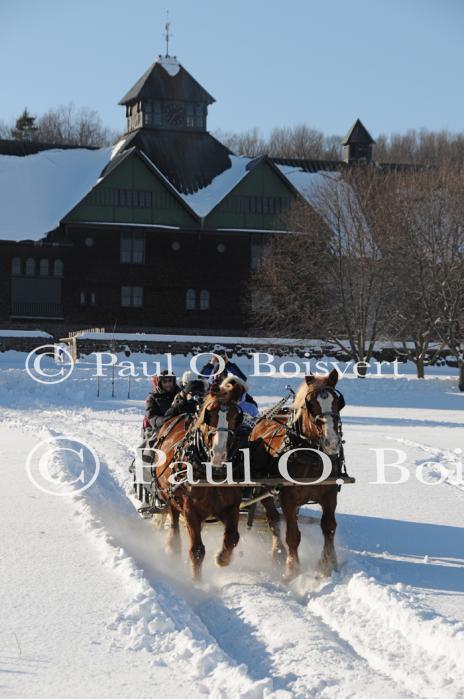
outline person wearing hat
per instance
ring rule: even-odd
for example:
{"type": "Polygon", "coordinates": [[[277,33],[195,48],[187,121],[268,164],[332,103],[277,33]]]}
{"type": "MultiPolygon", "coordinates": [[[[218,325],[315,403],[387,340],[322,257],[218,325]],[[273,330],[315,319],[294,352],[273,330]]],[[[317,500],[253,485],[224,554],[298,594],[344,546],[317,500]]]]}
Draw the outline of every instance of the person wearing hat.
{"type": "Polygon", "coordinates": [[[164,369],[159,377],[155,376],[152,378],[153,384],[153,389],[148,395],[145,402],[145,410],[144,429],[151,427],[156,433],[167,419],[166,413],[171,406],[174,399],[180,391],[180,389],[176,382],[176,377],[164,369]]]}
{"type": "Polygon", "coordinates": [[[182,377],[182,388],[179,393],[175,396],[171,406],[167,411],[165,417],[167,419],[174,416],[182,414],[188,414],[192,415],[196,413],[204,398],[208,385],[206,380],[199,377],[192,371],[185,371],[182,377]]]}
{"type": "Polygon", "coordinates": [[[230,361],[228,357],[226,348],[222,345],[216,344],[213,349],[210,361],[204,365],[201,370],[200,375],[207,378],[211,383],[221,383],[227,376],[232,375],[237,377],[246,382],[247,377],[236,364],[230,361]],[[219,361],[218,356],[223,359],[225,366],[222,372],[218,373],[217,374],[219,361]]]}

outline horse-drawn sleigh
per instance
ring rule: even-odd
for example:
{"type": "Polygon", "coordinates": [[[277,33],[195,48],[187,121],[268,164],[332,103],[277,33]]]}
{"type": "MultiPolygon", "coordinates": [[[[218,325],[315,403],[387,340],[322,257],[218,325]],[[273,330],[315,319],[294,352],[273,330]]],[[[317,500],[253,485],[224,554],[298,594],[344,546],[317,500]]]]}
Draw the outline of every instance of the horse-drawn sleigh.
{"type": "Polygon", "coordinates": [[[262,503],[272,535],[272,550],[274,558],[279,558],[284,548],[281,538],[279,504],[286,522],[287,577],[295,575],[298,569],[298,548],[301,536],[298,526],[299,507],[309,502],[318,503],[322,509],[321,528],[325,540],[319,567],[320,571],[328,575],[337,565],[334,543],[336,525],[335,514],[338,493],[342,484],[355,482],[346,473],[343,452],[342,426],[340,412],[344,406],[343,396],[336,390],[338,374],[335,368],[327,377],[308,375],[294,397],[291,408],[285,408],[286,397],[259,418],[252,430],[246,448],[239,448],[238,431],[243,417],[237,399],[237,387],[233,381],[212,386],[195,417],[177,416],[166,422],[158,433],[153,466],[149,467],[150,477],[142,485],[135,483],[135,487],[143,491],[146,503],[145,512],[156,510],[152,504],[161,500],[170,520],[168,548],[174,552],[180,549],[179,519],[182,514],[190,539],[190,554],[194,578],[200,578],[205,549],[201,535],[202,523],[219,520],[225,526],[222,547],[216,557],[217,565],[228,566],[239,539],[239,518],[241,510],[247,509],[248,526],[252,524],[257,501],[262,503]]]}

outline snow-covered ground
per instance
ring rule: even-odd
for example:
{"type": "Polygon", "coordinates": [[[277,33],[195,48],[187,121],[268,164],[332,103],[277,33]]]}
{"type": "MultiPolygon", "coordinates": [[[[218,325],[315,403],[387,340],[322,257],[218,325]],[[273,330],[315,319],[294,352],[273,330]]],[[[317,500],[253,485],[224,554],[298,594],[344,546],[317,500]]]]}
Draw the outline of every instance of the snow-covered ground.
{"type": "MultiPolygon", "coordinates": [[[[343,488],[339,497],[337,543],[341,569],[324,583],[316,580],[314,572],[322,541],[318,525],[303,525],[302,574],[288,586],[270,563],[270,537],[263,526],[249,532],[242,526],[242,537],[230,568],[218,570],[213,563],[222,532],[212,525],[206,533],[207,560],[202,584],[191,583],[185,541],[179,561],[163,552],[164,532],[138,516],[127,469],[138,441],[144,396],[149,386],[147,378],[132,379],[128,398],[128,379],[117,378],[113,398],[110,378],[100,379],[99,396],[91,357],[80,362],[69,379],[57,385],[39,385],[25,373],[23,353],[0,353],[0,450],[2,467],[0,577],[2,600],[0,622],[0,693],[13,697],[151,697],[163,694],[181,697],[372,698],[426,697],[438,699],[464,697],[464,488],[459,471],[462,459],[464,395],[457,393],[456,380],[443,368],[423,382],[412,378],[344,378],[339,385],[345,396],[344,427],[348,468],[358,483],[343,488]],[[82,471],[87,482],[93,474],[93,463],[87,451],[81,464],[68,451],[53,460],[53,483],[39,481],[64,497],[48,494],[33,485],[26,472],[27,456],[42,440],[61,437],[70,449],[76,439],[95,450],[101,467],[94,485],[77,494],[81,481],[69,485],[82,471]],[[386,460],[392,463],[402,449],[409,480],[401,485],[372,484],[377,478],[375,449],[388,449],[386,460]],[[414,474],[420,464],[430,484],[421,483],[414,474]]],[[[298,379],[254,378],[250,386],[262,405],[269,405],[283,394],[285,384],[298,385],[298,379]]],[[[398,468],[386,468],[387,480],[398,478],[398,468]]],[[[187,359],[175,356],[175,370],[182,370],[187,359]]],[[[238,360],[244,370],[249,372],[248,360],[238,360]]],[[[307,506],[307,513],[318,515],[317,508],[307,506]]]]}

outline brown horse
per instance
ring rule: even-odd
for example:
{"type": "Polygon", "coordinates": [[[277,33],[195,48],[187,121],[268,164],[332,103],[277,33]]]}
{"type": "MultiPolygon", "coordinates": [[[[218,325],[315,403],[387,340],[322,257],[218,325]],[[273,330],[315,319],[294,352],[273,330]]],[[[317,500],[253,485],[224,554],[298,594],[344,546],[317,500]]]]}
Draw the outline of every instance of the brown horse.
{"type": "Polygon", "coordinates": [[[202,523],[211,517],[224,523],[223,545],[216,557],[217,565],[227,566],[231,559],[233,551],[239,540],[238,523],[242,489],[229,486],[196,487],[187,483],[181,485],[171,484],[168,479],[177,463],[189,461],[193,465],[195,480],[204,480],[206,470],[202,463],[211,462],[214,481],[224,480],[216,475],[224,462],[229,461],[236,446],[236,432],[243,416],[236,402],[234,390],[228,390],[213,386],[205,399],[197,418],[189,425],[187,420],[175,418],[165,423],[159,433],[157,447],[166,454],[166,462],[155,467],[157,486],[160,497],[167,502],[171,525],[168,546],[173,551],[180,551],[179,515],[183,514],[190,539],[190,554],[194,579],[200,579],[205,550],[201,535],[202,523]]]}
{"type": "MultiPolygon", "coordinates": [[[[342,443],[339,427],[340,423],[340,411],[344,405],[343,398],[335,389],[338,379],[338,373],[335,368],[327,377],[308,375],[295,396],[292,413],[288,423],[285,417],[277,420],[262,419],[256,424],[250,436],[250,446],[253,468],[260,471],[275,472],[277,461],[280,455],[289,449],[310,447],[315,448],[336,459],[341,455],[342,443]]],[[[300,506],[310,501],[316,502],[322,506],[321,528],[324,536],[324,546],[318,567],[321,574],[328,575],[337,567],[334,539],[336,527],[335,513],[338,489],[336,484],[323,485],[285,486],[280,489],[279,499],[286,522],[287,564],[287,577],[292,577],[297,573],[299,565],[298,548],[301,538],[297,517],[300,506]]],[[[307,452],[295,452],[289,471],[294,479],[318,477],[322,474],[320,465],[315,468],[314,461],[308,460],[307,452]]],[[[273,536],[273,555],[276,559],[284,547],[280,538],[280,517],[272,499],[268,498],[262,501],[273,536]]]]}

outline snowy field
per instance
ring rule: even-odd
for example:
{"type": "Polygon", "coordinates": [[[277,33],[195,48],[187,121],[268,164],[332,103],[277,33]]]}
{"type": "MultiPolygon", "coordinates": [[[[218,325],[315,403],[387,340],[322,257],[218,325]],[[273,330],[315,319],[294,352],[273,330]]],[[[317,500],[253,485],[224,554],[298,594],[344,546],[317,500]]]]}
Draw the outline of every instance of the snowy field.
{"type": "MultiPolygon", "coordinates": [[[[288,586],[270,563],[270,537],[262,526],[249,533],[241,526],[242,537],[229,569],[216,569],[213,560],[223,532],[212,525],[205,535],[207,552],[203,584],[191,584],[185,537],[182,556],[175,560],[163,551],[164,532],[138,516],[127,469],[138,441],[144,399],[150,384],[146,378],[116,380],[114,399],[110,377],[101,380],[99,398],[92,359],[81,360],[70,378],[57,385],[39,385],[25,373],[23,353],[0,353],[0,446],[2,467],[0,577],[2,600],[0,622],[0,694],[9,697],[73,698],[119,697],[143,699],[161,696],[233,698],[423,698],[454,699],[464,696],[464,486],[462,482],[464,395],[460,395],[450,369],[440,369],[423,381],[387,376],[362,380],[346,377],[339,384],[347,403],[343,416],[348,469],[358,483],[343,488],[339,496],[337,546],[341,569],[324,583],[313,575],[323,540],[317,525],[303,526],[302,573],[288,586]],[[55,471],[49,486],[62,497],[45,493],[32,483],[26,472],[26,460],[33,447],[52,436],[82,441],[97,453],[101,467],[95,483],[82,493],[74,492],[81,483],[68,484],[82,471],[88,480],[92,474],[92,461],[87,453],[79,467],[66,451],[53,461],[55,471]],[[377,484],[379,449],[390,463],[404,453],[403,484],[377,484]],[[415,476],[418,465],[424,481],[415,476]]],[[[299,379],[254,379],[250,387],[263,407],[283,396],[285,383],[297,387],[299,379]]],[[[387,480],[398,479],[399,468],[386,468],[387,480]]],[[[184,370],[187,359],[175,357],[175,370],[184,370]]],[[[237,362],[249,374],[249,359],[237,362]]],[[[307,507],[305,512],[319,516],[317,508],[307,507]]]]}

